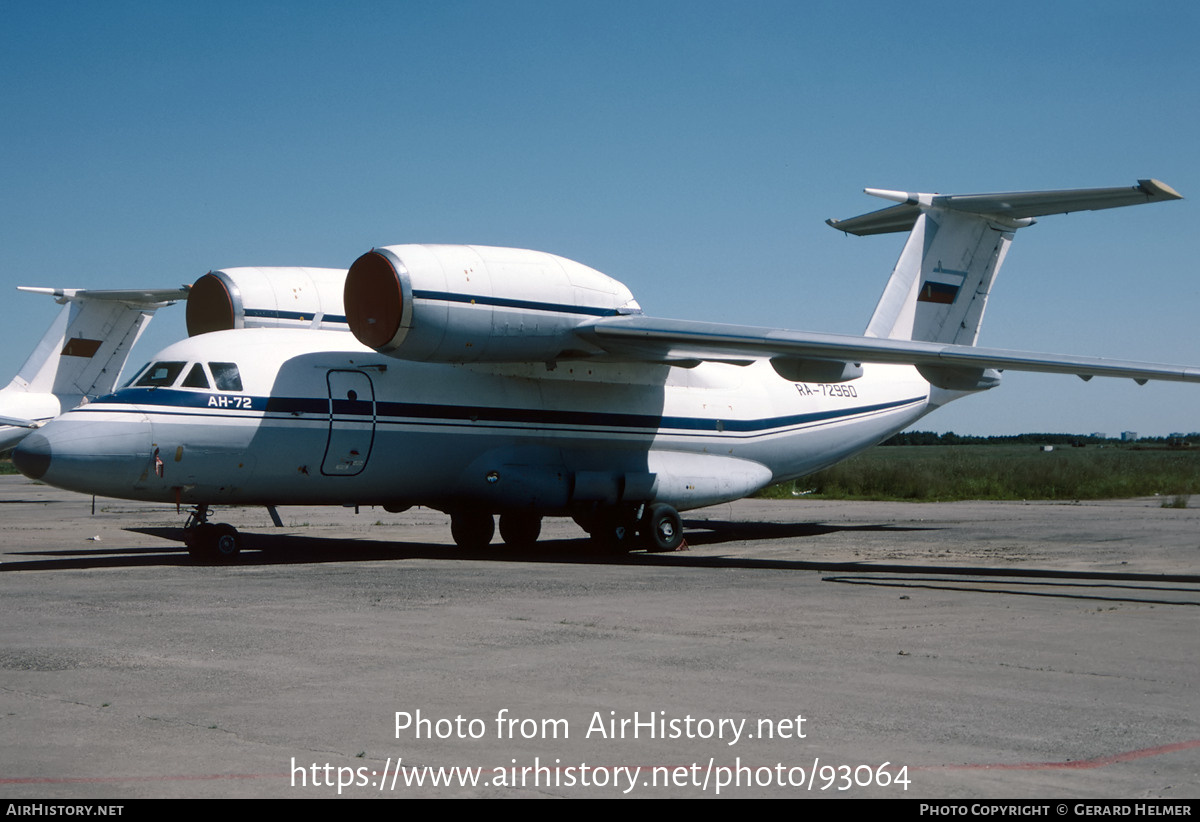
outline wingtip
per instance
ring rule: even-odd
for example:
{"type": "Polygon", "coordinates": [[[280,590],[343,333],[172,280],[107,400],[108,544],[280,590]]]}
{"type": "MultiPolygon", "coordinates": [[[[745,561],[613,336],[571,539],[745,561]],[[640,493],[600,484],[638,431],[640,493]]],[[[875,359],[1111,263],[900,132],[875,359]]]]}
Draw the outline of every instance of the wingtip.
{"type": "Polygon", "coordinates": [[[1138,187],[1153,198],[1169,200],[1183,199],[1182,195],[1168,185],[1156,179],[1150,179],[1138,180],[1138,187]]]}

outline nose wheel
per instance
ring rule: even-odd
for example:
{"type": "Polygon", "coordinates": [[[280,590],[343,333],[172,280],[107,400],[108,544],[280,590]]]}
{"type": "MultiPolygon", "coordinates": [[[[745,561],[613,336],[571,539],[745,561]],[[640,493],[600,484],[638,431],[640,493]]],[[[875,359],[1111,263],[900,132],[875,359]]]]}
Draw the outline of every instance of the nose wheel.
{"type": "Polygon", "coordinates": [[[216,524],[208,522],[208,505],[199,505],[190,514],[187,522],[184,527],[184,542],[192,559],[198,562],[209,563],[224,563],[233,561],[241,551],[241,536],[235,527],[224,523],[216,524]]]}

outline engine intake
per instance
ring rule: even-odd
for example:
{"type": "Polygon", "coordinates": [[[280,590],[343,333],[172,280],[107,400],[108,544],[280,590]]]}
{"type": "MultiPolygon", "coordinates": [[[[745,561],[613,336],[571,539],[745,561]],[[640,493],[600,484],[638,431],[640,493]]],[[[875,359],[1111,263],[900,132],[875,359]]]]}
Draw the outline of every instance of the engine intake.
{"type": "Polygon", "coordinates": [[[187,299],[186,320],[189,336],[220,330],[260,327],[347,329],[342,300],[346,271],[338,269],[291,267],[240,267],[211,271],[200,277],[191,288],[187,299]]]}
{"type": "Polygon", "coordinates": [[[436,362],[492,362],[543,361],[589,355],[599,352],[575,336],[574,329],[601,317],[642,312],[627,286],[578,262],[542,252],[518,249],[454,245],[399,245],[373,249],[354,262],[345,279],[344,301],[348,326],[360,342],[382,353],[402,359],[436,362]]]}

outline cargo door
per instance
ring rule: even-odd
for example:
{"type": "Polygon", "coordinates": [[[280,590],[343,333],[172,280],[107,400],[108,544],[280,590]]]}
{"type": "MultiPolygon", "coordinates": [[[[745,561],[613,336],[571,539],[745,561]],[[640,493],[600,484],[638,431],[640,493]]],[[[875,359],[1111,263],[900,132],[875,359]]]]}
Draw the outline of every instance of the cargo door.
{"type": "Polygon", "coordinates": [[[332,370],[327,373],[330,407],[329,435],[321,472],[328,476],[355,476],[365,469],[373,445],[376,408],[372,381],[366,373],[353,370],[332,370]]]}

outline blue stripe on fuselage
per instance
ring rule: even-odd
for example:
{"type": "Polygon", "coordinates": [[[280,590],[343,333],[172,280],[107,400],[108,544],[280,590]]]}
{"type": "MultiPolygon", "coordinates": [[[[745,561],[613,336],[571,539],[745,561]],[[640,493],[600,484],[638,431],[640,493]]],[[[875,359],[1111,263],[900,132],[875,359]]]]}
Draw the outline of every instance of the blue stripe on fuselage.
{"type": "MultiPolygon", "coordinates": [[[[397,418],[438,422],[504,423],[534,426],[578,426],[590,428],[661,429],[703,432],[754,433],[896,409],[924,401],[924,396],[870,405],[749,420],[721,420],[710,418],[610,412],[579,411],[397,402],[338,401],[335,410],[338,418],[373,418],[378,422],[394,422],[397,418]]],[[[305,414],[327,416],[330,412],[329,398],[260,397],[160,388],[128,388],[95,400],[94,404],[120,404],[198,409],[242,410],[295,415],[305,414]]]]}
{"type": "MultiPolygon", "coordinates": [[[[199,391],[190,391],[156,387],[131,387],[121,389],[114,393],[97,398],[90,404],[104,404],[117,403],[148,406],[164,406],[186,408],[212,408],[228,410],[261,411],[267,410],[270,398],[253,396],[232,392],[222,393],[199,391]]],[[[328,412],[328,399],[321,402],[321,411],[328,412]]]]}

